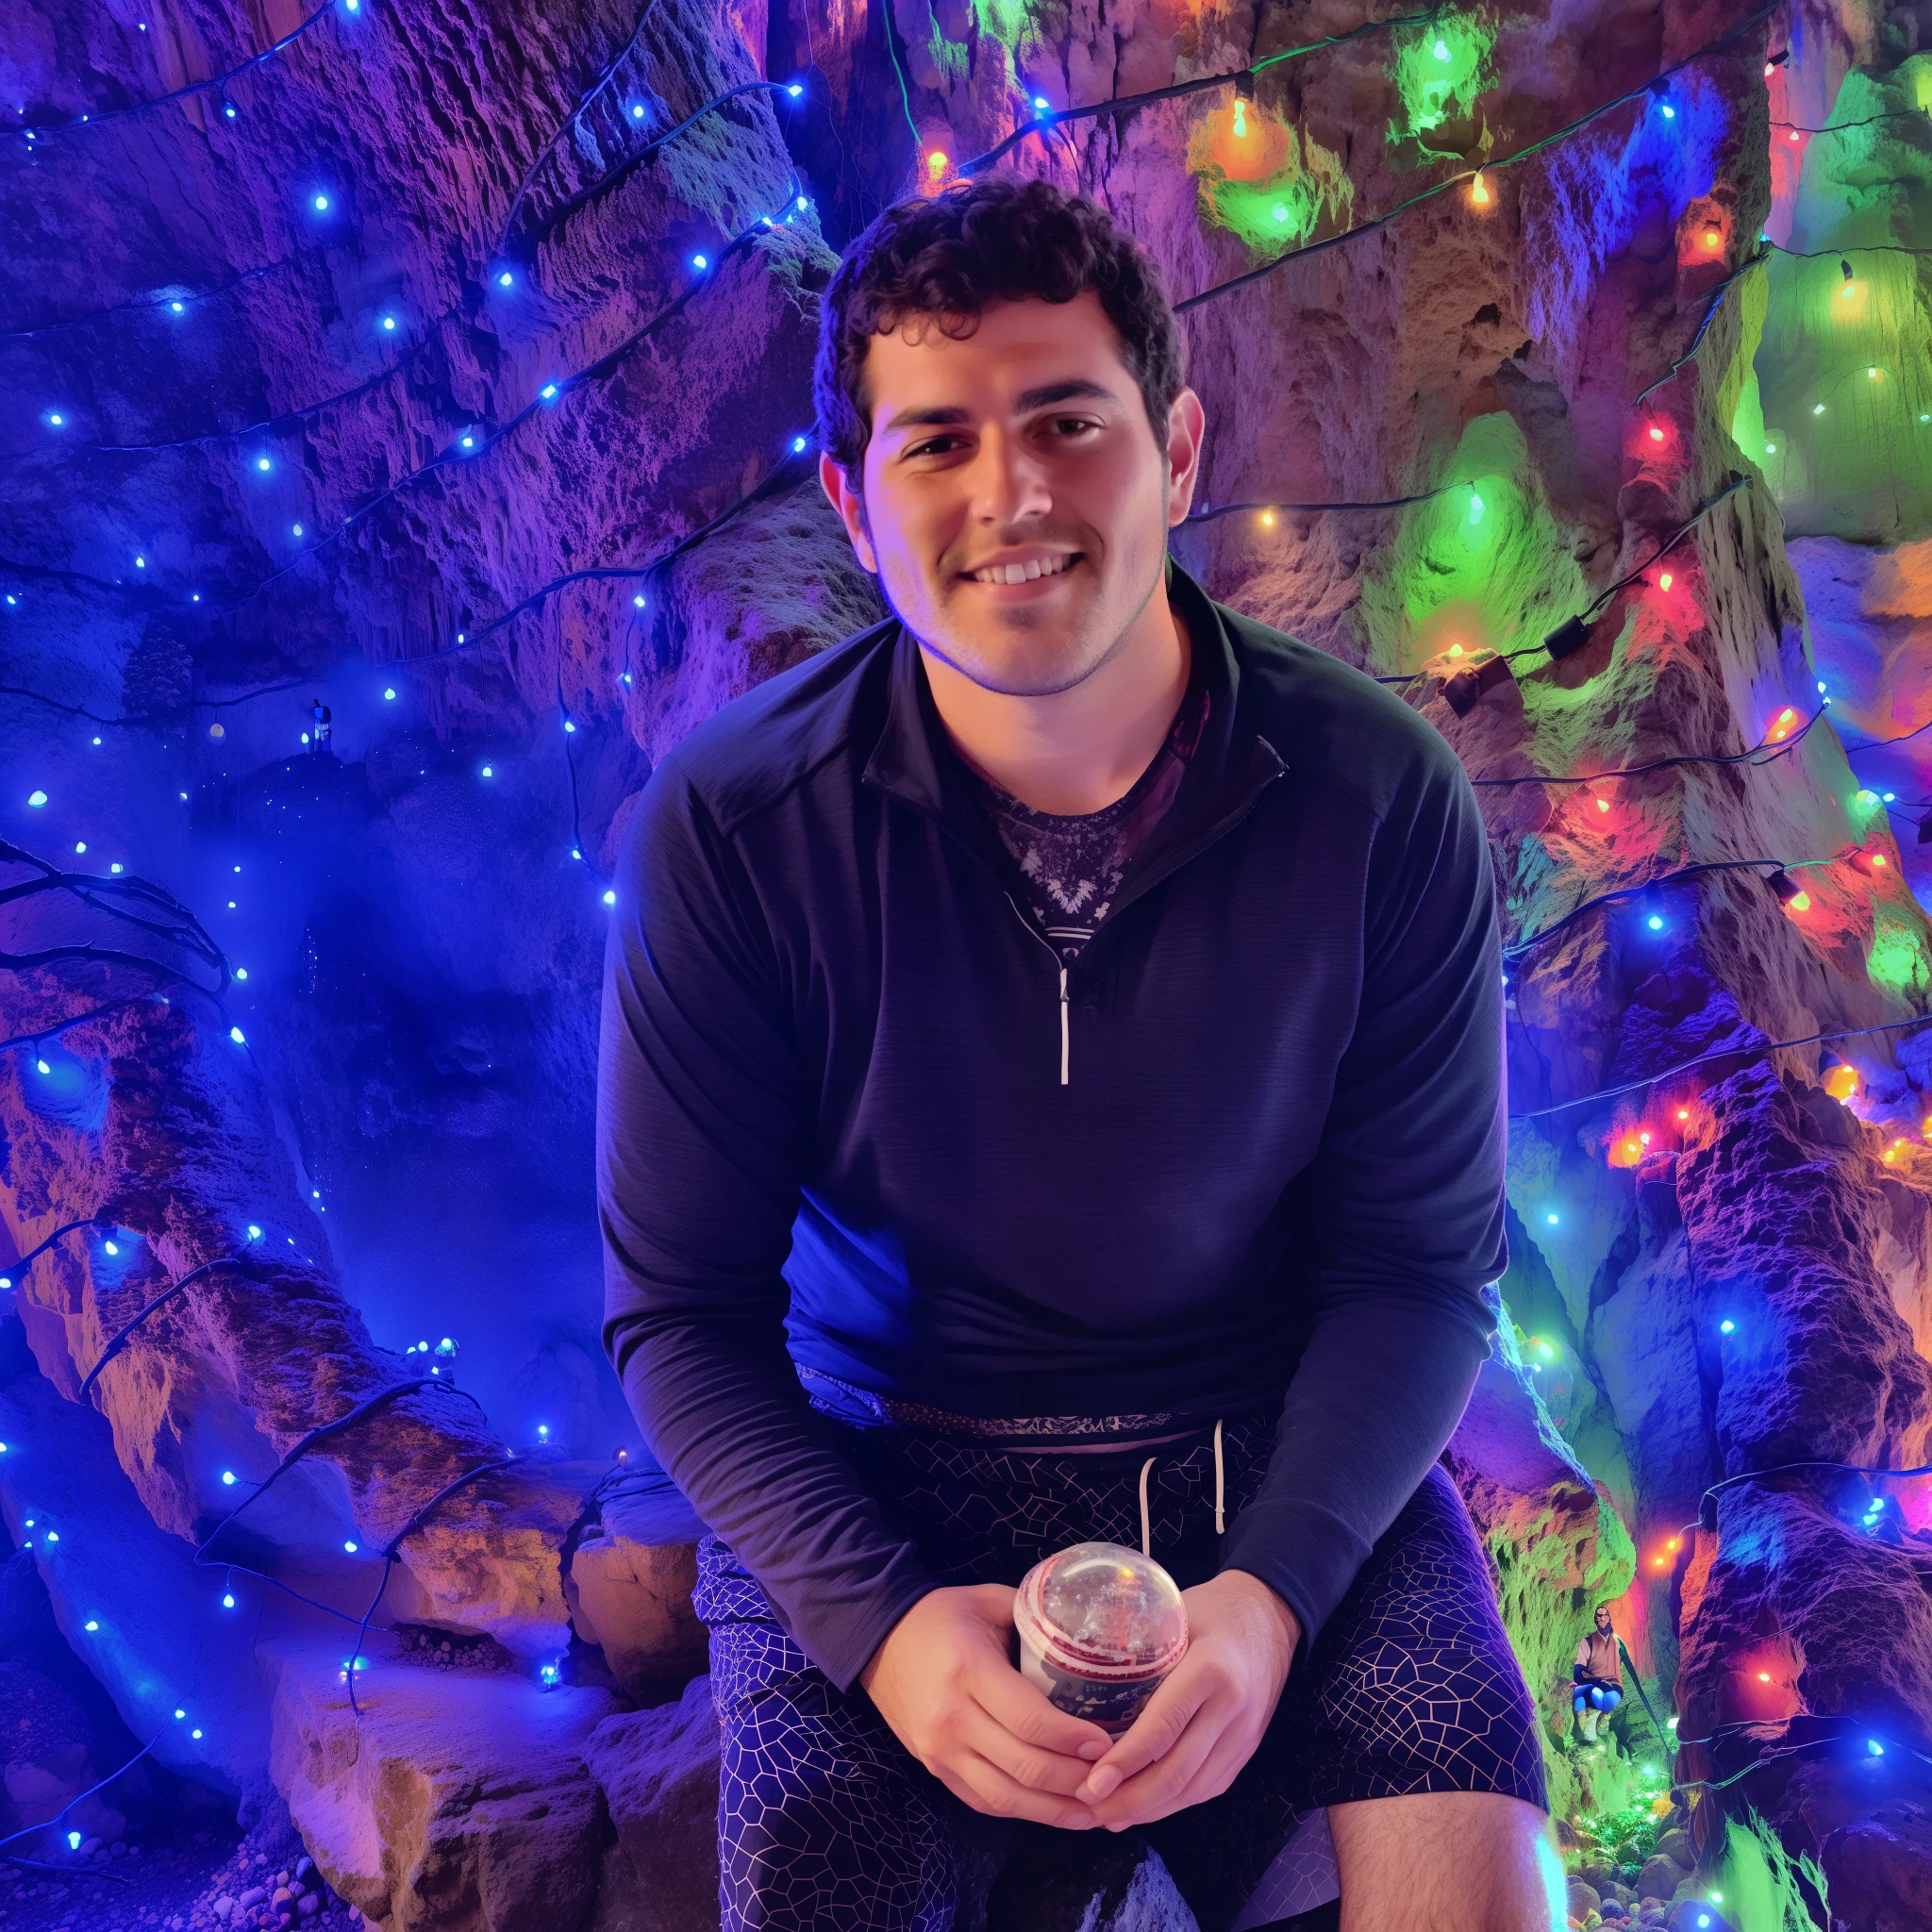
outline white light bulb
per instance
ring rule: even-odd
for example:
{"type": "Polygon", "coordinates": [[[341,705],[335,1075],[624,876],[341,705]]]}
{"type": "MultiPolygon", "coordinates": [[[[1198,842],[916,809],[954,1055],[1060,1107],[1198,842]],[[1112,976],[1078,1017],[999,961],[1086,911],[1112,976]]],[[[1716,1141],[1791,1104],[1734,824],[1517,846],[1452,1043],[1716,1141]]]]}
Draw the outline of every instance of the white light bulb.
{"type": "Polygon", "coordinates": [[[325,194],[316,194],[313,204],[317,211],[325,211],[329,206],[329,198],[325,194]]]}
{"type": "Polygon", "coordinates": [[[343,1544],[344,1552],[352,1554],[358,1553],[358,1544],[353,1540],[345,1540],[343,1544]]]}
{"type": "Polygon", "coordinates": [[[261,1237],[262,1229],[258,1224],[248,1224],[247,1230],[250,1240],[257,1240],[261,1237]]]}
{"type": "Polygon", "coordinates": [[[558,392],[558,385],[554,383],[545,385],[540,392],[541,396],[546,400],[554,399],[558,392]]]}
{"type": "Polygon", "coordinates": [[[385,689],[384,696],[386,700],[394,700],[397,694],[394,687],[390,687],[385,689]]]}
{"type": "Polygon", "coordinates": [[[383,317],[381,325],[384,330],[392,332],[397,326],[395,316],[391,315],[383,317]]]}
{"type": "Polygon", "coordinates": [[[257,465],[258,471],[267,472],[271,467],[271,459],[265,456],[258,458],[257,465]]]}
{"type": "Polygon", "coordinates": [[[615,907],[617,896],[614,890],[607,890],[602,896],[604,904],[608,907],[615,907]]]}
{"type": "Polygon", "coordinates": [[[502,271],[498,277],[499,286],[506,288],[511,287],[513,276],[508,270],[502,271]]]}
{"type": "Polygon", "coordinates": [[[171,301],[169,306],[172,312],[178,314],[184,312],[185,306],[180,300],[176,299],[171,301]]]}
{"type": "Polygon", "coordinates": [[[703,253],[692,256],[692,263],[695,268],[702,271],[708,267],[708,258],[703,253]]]}
{"type": "Polygon", "coordinates": [[[633,599],[634,607],[640,608],[644,608],[645,602],[645,598],[641,594],[636,594],[633,599]]]}

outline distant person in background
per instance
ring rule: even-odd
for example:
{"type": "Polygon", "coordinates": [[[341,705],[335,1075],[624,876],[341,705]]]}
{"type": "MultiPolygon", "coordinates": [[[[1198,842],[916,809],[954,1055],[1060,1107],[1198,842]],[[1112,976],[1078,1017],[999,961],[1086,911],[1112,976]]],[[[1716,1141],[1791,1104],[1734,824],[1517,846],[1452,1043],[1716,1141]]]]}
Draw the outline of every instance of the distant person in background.
{"type": "Polygon", "coordinates": [[[311,734],[311,753],[319,753],[328,745],[332,728],[330,708],[318,696],[313,702],[312,709],[313,723],[311,734]]]}
{"type": "Polygon", "coordinates": [[[1574,1683],[1573,1705],[1585,1742],[1596,1743],[1599,1720],[1615,1709],[1623,1701],[1620,1641],[1612,1624],[1610,1607],[1607,1603],[1597,1606],[1593,1627],[1578,1643],[1573,1673],[1574,1683]]]}

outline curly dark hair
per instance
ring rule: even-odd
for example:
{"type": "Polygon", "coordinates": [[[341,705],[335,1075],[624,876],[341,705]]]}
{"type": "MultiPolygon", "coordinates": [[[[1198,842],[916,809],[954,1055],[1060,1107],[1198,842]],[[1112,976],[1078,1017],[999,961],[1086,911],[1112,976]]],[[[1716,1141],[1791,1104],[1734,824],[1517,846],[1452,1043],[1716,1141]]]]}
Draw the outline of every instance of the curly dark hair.
{"type": "Polygon", "coordinates": [[[1185,348],[1158,269],[1147,253],[1091,199],[1066,192],[1048,180],[991,176],[955,184],[934,196],[912,196],[883,209],[846,251],[824,295],[814,374],[814,395],[820,447],[837,462],[857,490],[872,428],[864,369],[871,337],[893,332],[912,314],[930,314],[956,340],[970,335],[983,310],[996,301],[1034,298],[1063,304],[1092,289],[1120,337],[1123,360],[1135,378],[1158,441],[1164,443],[1170,409],[1185,382],[1185,348]]]}

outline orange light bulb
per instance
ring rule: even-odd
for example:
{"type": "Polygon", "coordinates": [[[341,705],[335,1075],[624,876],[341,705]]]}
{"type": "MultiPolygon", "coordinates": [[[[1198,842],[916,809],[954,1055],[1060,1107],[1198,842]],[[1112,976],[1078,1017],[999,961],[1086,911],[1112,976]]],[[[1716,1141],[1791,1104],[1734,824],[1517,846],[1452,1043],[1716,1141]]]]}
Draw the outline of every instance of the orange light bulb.
{"type": "Polygon", "coordinates": [[[1676,1116],[1679,1121],[1687,1121],[1690,1116],[1688,1108],[1679,1108],[1676,1116]]]}
{"type": "Polygon", "coordinates": [[[1664,441],[1664,432],[1660,426],[1652,425],[1648,432],[1650,440],[1657,443],[1664,441]]]}
{"type": "Polygon", "coordinates": [[[948,158],[942,151],[933,150],[927,154],[927,166],[929,175],[936,179],[943,174],[948,164],[948,158]]]}
{"type": "Polygon", "coordinates": [[[1600,798],[1595,801],[1598,810],[1602,813],[1607,813],[1611,808],[1609,801],[1600,798]]]}
{"type": "Polygon", "coordinates": [[[1473,205],[1479,207],[1489,206],[1491,200],[1491,192],[1483,177],[1483,171],[1478,169],[1474,175],[1472,183],[1471,198],[1473,205]]]}
{"type": "Polygon", "coordinates": [[[1275,521],[1275,513],[1271,509],[1261,511],[1259,520],[1264,527],[1273,527],[1275,521]]]}
{"type": "Polygon", "coordinates": [[[1801,890],[1790,903],[1790,910],[1801,912],[1807,910],[1811,903],[1807,892],[1801,890]]]}
{"type": "Polygon", "coordinates": [[[1238,97],[1233,105],[1233,132],[1237,138],[1245,138],[1247,131],[1245,121],[1246,102],[1238,97]]]}
{"type": "Polygon", "coordinates": [[[1718,229],[1708,228],[1704,231],[1702,239],[1704,247],[1707,250],[1716,250],[1722,245],[1722,235],[1718,229]]]}
{"type": "Polygon", "coordinates": [[[1661,574],[1659,577],[1659,588],[1666,592],[1671,590],[1674,580],[1673,574],[1667,571],[1661,574]]]}

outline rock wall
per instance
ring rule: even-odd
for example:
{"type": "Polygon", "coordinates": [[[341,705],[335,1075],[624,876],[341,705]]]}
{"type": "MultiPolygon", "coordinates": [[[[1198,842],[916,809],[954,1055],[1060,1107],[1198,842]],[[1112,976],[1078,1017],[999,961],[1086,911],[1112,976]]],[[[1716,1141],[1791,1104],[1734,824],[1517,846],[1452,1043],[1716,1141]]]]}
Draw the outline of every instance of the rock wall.
{"type": "MultiPolygon", "coordinates": [[[[1695,1530],[1709,1484],[1806,1457],[1876,1468],[1922,1463],[1932,1415],[1932,1045],[1921,736],[1931,700],[1918,632],[1932,617],[1924,234],[1932,82],[1918,10],[1871,1],[1465,8],[1393,28],[1364,6],[824,4],[341,7],[222,86],[137,105],[238,67],[305,18],[293,0],[92,15],[29,4],[0,47],[0,884],[69,874],[0,906],[0,1222],[16,1263],[0,1504],[77,1653],[173,1763],[234,1790],[271,1766],[330,1883],[390,1926],[702,1924],[705,1764],[685,1520],[638,1470],[640,1441],[594,1342],[599,1289],[589,1149],[604,876],[651,761],[724,700],[880,611],[808,470],[814,304],[841,245],[885,200],[945,181],[1031,117],[1264,62],[1251,83],[1053,124],[1003,161],[1095,194],[1152,250],[1177,298],[1209,426],[1203,499],[1174,549],[1216,595],[1400,685],[1481,782],[1510,930],[1511,1255],[1502,1347],[1452,1453],[1546,1725],[1554,1790],[1583,1872],[1706,1895],[1734,1871],[1797,1909],[1809,1857],[1845,1924],[1876,1928],[1925,1882],[1907,1764],[1832,1739],[1932,1729],[1926,1495],[1822,1469],[1726,1488],[1695,1530]],[[1694,1744],[1674,1754],[1631,1700],[1603,1754],[1578,1752],[1566,1721],[1569,1649],[1607,1597],[1656,1704],[1694,1744]],[[1654,1860],[1648,1753],[1690,1781],[1743,1771],[1654,1860]],[[367,1638],[353,1635],[401,1538],[367,1638]]],[[[1113,1874],[1094,1894],[1152,1924],[1154,1880],[1113,1874]]]]}

